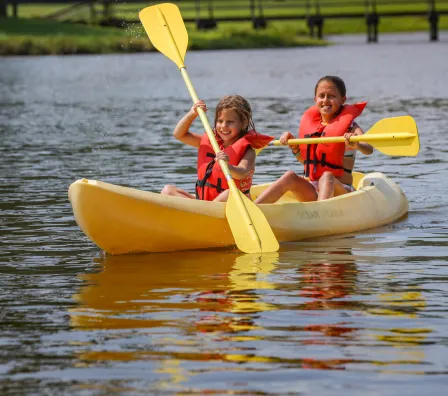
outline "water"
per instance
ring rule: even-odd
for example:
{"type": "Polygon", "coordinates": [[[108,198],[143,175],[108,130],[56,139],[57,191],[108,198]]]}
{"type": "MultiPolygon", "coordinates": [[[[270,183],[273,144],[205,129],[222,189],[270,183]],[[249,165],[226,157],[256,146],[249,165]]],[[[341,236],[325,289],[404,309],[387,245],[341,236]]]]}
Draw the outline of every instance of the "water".
{"type": "MultiPolygon", "coordinates": [[[[409,36],[381,36],[379,45],[364,45],[364,37],[347,37],[344,43],[330,48],[189,52],[185,61],[196,90],[212,110],[221,96],[236,92],[250,99],[258,131],[278,136],[284,130],[296,131],[300,115],[312,102],[314,84],[321,75],[336,74],[346,79],[349,101],[370,101],[359,123],[366,130],[381,118],[409,114],[417,120],[422,148],[417,158],[393,158],[377,153],[358,157],[357,168],[362,172],[382,171],[399,183],[410,203],[410,215],[396,224],[359,233],[281,245],[279,253],[260,257],[232,251],[215,251],[106,257],[84,236],[75,223],[67,196],[68,185],[82,177],[158,192],[167,182],[192,191],[196,153],[170,137],[175,123],[190,108],[190,99],[175,65],[160,54],[60,57],[17,57],[0,59],[1,208],[0,299],[0,394],[287,394],[352,395],[445,394],[448,370],[447,269],[448,243],[446,177],[448,167],[446,123],[448,100],[447,38],[443,35],[440,43],[428,43],[425,34],[409,36]]],[[[267,148],[257,160],[256,184],[273,180],[294,165],[294,159],[284,148],[267,148]]],[[[198,121],[192,130],[202,131],[198,121]]]]}

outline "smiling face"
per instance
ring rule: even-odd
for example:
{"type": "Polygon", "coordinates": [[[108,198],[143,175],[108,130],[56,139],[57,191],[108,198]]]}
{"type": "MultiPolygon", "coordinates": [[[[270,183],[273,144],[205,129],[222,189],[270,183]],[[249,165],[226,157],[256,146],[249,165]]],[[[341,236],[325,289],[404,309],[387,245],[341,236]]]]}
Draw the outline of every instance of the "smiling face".
{"type": "Polygon", "coordinates": [[[341,95],[341,93],[338,89],[335,84],[326,80],[322,80],[317,87],[315,95],[314,100],[319,111],[323,122],[328,123],[335,117],[346,100],[346,97],[341,95]]]}
{"type": "Polygon", "coordinates": [[[248,127],[243,123],[236,110],[232,109],[222,109],[217,116],[215,128],[218,135],[223,141],[225,147],[229,146],[236,142],[240,137],[240,132],[248,127]]]}

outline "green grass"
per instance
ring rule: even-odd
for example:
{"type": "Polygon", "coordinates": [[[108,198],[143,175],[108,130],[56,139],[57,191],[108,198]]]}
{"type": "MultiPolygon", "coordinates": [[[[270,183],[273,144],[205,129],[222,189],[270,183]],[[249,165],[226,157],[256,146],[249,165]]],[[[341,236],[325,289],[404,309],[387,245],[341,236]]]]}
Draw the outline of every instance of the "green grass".
{"type": "Polygon", "coordinates": [[[150,42],[146,39],[133,39],[127,35],[126,31],[120,29],[81,25],[30,19],[2,19],[0,21],[0,55],[76,54],[123,52],[141,52],[152,48],[150,42]]]}
{"type": "Polygon", "coordinates": [[[188,26],[190,41],[190,49],[220,49],[243,48],[259,48],[290,47],[319,45],[327,45],[325,41],[309,38],[303,30],[297,27],[293,28],[289,25],[277,26],[272,25],[263,30],[254,30],[249,23],[236,25],[231,23],[222,24],[219,29],[203,32],[199,32],[192,26],[188,26]]]}
{"type": "MultiPolygon", "coordinates": [[[[138,52],[154,50],[141,24],[130,25],[125,29],[110,28],[31,19],[0,19],[0,55],[75,54],[133,52],[138,52]]],[[[221,49],[283,47],[319,45],[325,45],[325,42],[307,37],[298,35],[297,31],[286,25],[281,28],[272,26],[265,30],[254,30],[249,23],[246,24],[221,24],[220,29],[204,32],[198,32],[192,24],[186,25],[189,32],[189,49],[221,49]]]]}
{"type": "MultiPolygon", "coordinates": [[[[99,27],[97,24],[103,17],[101,5],[96,5],[94,19],[91,20],[90,9],[85,6],[59,18],[69,20],[83,20],[84,24],[67,23],[34,18],[40,17],[67,7],[67,4],[19,4],[19,19],[0,19],[0,55],[25,54],[107,53],[120,52],[139,52],[153,49],[140,23],[131,24],[125,29],[99,27]]],[[[251,22],[219,22],[216,30],[198,32],[194,23],[187,23],[190,49],[264,48],[269,47],[283,47],[317,45],[326,45],[324,41],[309,38],[305,19],[290,21],[269,21],[267,30],[253,30],[251,22]]],[[[381,18],[379,28],[380,33],[395,32],[429,31],[429,26],[426,15],[420,17],[381,18]]],[[[264,0],[264,15],[306,15],[305,1],[289,0],[264,0]]],[[[324,23],[324,35],[354,33],[366,33],[366,27],[364,19],[327,19],[324,23]]],[[[250,16],[249,0],[214,0],[214,17],[235,16],[250,16]]],[[[335,13],[364,12],[364,0],[322,0],[321,13],[326,14],[335,13]]],[[[382,4],[379,0],[377,9],[380,13],[385,11],[416,10],[427,11],[427,0],[395,0],[382,4]]],[[[114,17],[128,20],[137,20],[139,10],[157,2],[149,1],[145,3],[113,4],[114,17]]],[[[185,19],[196,17],[195,1],[182,0],[177,2],[185,19]]],[[[439,30],[448,29],[448,15],[439,17],[439,30]]],[[[448,10],[448,0],[440,0],[436,2],[438,10],[448,10]]],[[[202,2],[201,18],[208,17],[207,2],[202,2]]]]}

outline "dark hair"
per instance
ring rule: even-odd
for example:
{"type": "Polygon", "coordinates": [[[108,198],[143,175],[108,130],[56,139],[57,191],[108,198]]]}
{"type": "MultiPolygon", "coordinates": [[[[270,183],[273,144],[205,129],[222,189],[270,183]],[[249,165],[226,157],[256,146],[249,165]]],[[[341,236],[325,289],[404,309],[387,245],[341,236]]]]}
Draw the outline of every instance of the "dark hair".
{"type": "Polygon", "coordinates": [[[340,77],[328,75],[319,79],[315,87],[315,94],[316,94],[319,84],[324,81],[327,81],[334,84],[341,95],[342,97],[346,96],[346,87],[344,82],[340,77]]]}
{"type": "Polygon", "coordinates": [[[246,99],[239,95],[227,95],[222,98],[218,103],[215,110],[215,118],[214,127],[216,125],[220,112],[225,109],[233,109],[238,115],[243,124],[247,124],[246,128],[240,132],[240,136],[244,136],[249,130],[255,130],[255,126],[252,117],[252,110],[250,105],[246,99]]]}

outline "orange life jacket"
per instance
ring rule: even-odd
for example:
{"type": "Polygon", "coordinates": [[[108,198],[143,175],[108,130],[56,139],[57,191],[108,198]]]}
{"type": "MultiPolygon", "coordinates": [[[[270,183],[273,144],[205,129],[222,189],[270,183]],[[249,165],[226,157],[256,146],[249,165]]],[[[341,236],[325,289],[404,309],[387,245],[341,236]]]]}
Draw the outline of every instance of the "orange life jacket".
{"type": "MultiPolygon", "coordinates": [[[[226,178],[218,162],[214,162],[215,154],[206,132],[201,138],[198,156],[197,169],[198,179],[196,183],[196,199],[211,201],[215,199],[221,192],[229,188],[226,178]]],[[[264,147],[274,138],[270,136],[262,135],[251,130],[245,135],[233,144],[225,148],[221,139],[217,138],[220,149],[228,155],[229,159],[228,164],[236,166],[240,162],[249,146],[255,149],[264,147]]],[[[241,180],[234,179],[237,187],[245,194],[249,195],[254,171],[253,169],[245,179],[241,180]]]]}
{"type": "MultiPolygon", "coordinates": [[[[302,158],[304,161],[304,175],[313,181],[319,179],[325,171],[331,171],[335,177],[343,176],[344,171],[351,173],[351,170],[343,168],[343,161],[345,149],[345,143],[323,143],[307,145],[303,144],[299,145],[302,158]]],[[[306,110],[300,122],[299,133],[299,138],[332,137],[342,136],[347,132],[353,121],[357,117],[361,114],[368,102],[363,102],[351,105],[349,104],[343,106],[339,114],[327,125],[322,125],[321,120],[321,116],[316,106],[313,106],[306,110]]]]}

